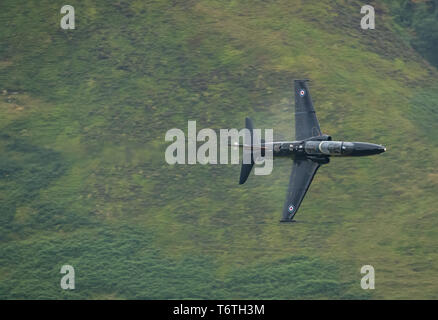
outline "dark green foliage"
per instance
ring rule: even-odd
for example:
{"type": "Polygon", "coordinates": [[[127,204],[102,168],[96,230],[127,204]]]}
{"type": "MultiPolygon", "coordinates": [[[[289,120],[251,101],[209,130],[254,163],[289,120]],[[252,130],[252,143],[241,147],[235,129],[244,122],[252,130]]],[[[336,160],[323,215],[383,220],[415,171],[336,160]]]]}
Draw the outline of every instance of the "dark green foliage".
{"type": "Polygon", "coordinates": [[[64,218],[58,222],[48,217],[52,217],[57,208],[47,203],[40,202],[30,210],[36,210],[34,218],[20,228],[12,222],[14,216],[17,208],[31,203],[38,195],[40,190],[48,187],[51,182],[59,178],[65,171],[65,164],[60,154],[52,150],[39,147],[29,144],[20,139],[14,138],[6,134],[0,139],[5,151],[0,154],[0,191],[3,195],[8,194],[2,198],[1,213],[0,217],[1,225],[0,237],[7,237],[8,232],[18,232],[23,228],[32,226],[37,229],[42,221],[46,228],[52,225],[66,222],[64,218]]]}
{"type": "Polygon", "coordinates": [[[311,298],[436,298],[437,183],[436,111],[437,72],[400,40],[384,12],[376,30],[360,30],[360,4],[330,1],[142,1],[75,1],[77,30],[66,31],[59,28],[61,1],[0,0],[0,164],[0,298],[82,298],[101,299],[245,298],[288,299],[311,298]],[[296,225],[278,224],[291,165],[290,161],[275,161],[273,175],[250,177],[244,186],[238,186],[239,166],[168,165],[164,160],[166,130],[175,127],[186,130],[188,120],[197,120],[198,128],[241,128],[245,116],[251,116],[258,128],[273,128],[285,138],[292,138],[292,84],[294,78],[311,78],[310,87],[323,131],[338,139],[385,143],[389,152],[374,158],[336,160],[319,171],[302,206],[296,225]],[[367,293],[360,288],[360,266],[371,263],[376,269],[376,290],[367,293]],[[73,264],[77,277],[74,292],[60,289],[61,265],[73,264]]]}
{"type": "MultiPolygon", "coordinates": [[[[116,228],[105,226],[98,229],[84,229],[79,233],[63,238],[51,236],[33,243],[22,245],[15,242],[10,242],[2,247],[3,254],[0,260],[0,268],[14,261],[14,267],[8,271],[8,278],[0,284],[0,299],[13,298],[51,299],[60,298],[69,299],[135,297],[141,299],[212,299],[247,298],[249,294],[256,298],[270,299],[276,297],[281,299],[314,298],[329,296],[348,298],[347,289],[351,284],[339,282],[339,269],[334,263],[305,257],[294,257],[275,261],[274,266],[270,263],[262,263],[249,268],[235,270],[225,279],[215,277],[210,271],[218,267],[211,256],[193,255],[178,259],[168,259],[153,243],[154,235],[132,226],[123,226],[116,228]],[[75,291],[63,291],[59,285],[61,276],[59,272],[63,264],[75,265],[76,287],[75,291]],[[35,286],[31,292],[26,290],[35,286]]],[[[355,297],[367,297],[359,294],[355,297]]]]}
{"type": "Polygon", "coordinates": [[[417,1],[409,0],[396,1],[392,0],[386,0],[389,4],[390,12],[395,17],[395,21],[399,23],[410,30],[411,34],[408,38],[415,49],[419,51],[426,59],[436,66],[438,66],[438,1],[436,0],[417,1]]]}

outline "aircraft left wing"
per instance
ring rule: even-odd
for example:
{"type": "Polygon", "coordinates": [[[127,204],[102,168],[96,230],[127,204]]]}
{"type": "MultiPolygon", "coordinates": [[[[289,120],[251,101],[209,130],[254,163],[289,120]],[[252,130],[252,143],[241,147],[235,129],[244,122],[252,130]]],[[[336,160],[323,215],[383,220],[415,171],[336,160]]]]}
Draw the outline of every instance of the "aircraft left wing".
{"type": "Polygon", "coordinates": [[[320,125],[319,124],[307,84],[307,80],[294,80],[295,100],[295,140],[303,140],[312,137],[321,135],[320,125]]]}
{"type": "Polygon", "coordinates": [[[283,210],[283,214],[281,222],[291,222],[293,218],[298,210],[303,199],[312,181],[315,174],[320,166],[320,164],[308,159],[297,159],[293,161],[293,165],[292,172],[290,178],[288,190],[283,210]]]}

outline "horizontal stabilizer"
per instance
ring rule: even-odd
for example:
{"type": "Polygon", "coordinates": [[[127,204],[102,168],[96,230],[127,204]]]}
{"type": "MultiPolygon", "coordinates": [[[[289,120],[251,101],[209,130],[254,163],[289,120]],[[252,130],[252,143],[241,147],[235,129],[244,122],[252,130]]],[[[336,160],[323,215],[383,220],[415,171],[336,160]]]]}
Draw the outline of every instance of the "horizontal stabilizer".
{"type": "Polygon", "coordinates": [[[241,169],[240,177],[239,182],[239,184],[244,184],[246,181],[251,171],[254,164],[254,162],[250,163],[252,164],[242,164],[241,169]]]}
{"type": "Polygon", "coordinates": [[[250,148],[243,148],[243,157],[240,175],[239,184],[244,184],[248,178],[249,175],[254,165],[253,152],[253,124],[251,119],[247,117],[245,119],[245,127],[248,129],[251,136],[246,140],[250,140],[251,142],[250,148]],[[250,156],[251,162],[252,163],[244,163],[245,159],[249,158],[250,156]]]}

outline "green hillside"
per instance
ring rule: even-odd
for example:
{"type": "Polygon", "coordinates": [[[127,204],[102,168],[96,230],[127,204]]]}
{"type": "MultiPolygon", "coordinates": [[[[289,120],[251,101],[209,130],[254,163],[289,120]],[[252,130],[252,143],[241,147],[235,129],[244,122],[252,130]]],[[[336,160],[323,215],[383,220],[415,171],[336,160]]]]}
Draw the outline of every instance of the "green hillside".
{"type": "Polygon", "coordinates": [[[63,1],[1,0],[0,5],[0,241],[0,299],[32,298],[67,299],[171,299],[188,298],[345,299],[436,298],[438,294],[438,197],[438,77],[437,71],[403,40],[387,6],[376,4],[376,30],[360,30],[361,1],[214,1],[72,0],[76,13],[76,30],[62,30],[59,25],[63,1]],[[339,140],[366,141],[387,145],[388,151],[380,156],[355,159],[336,159],[320,169],[297,216],[298,223],[289,225],[278,224],[291,168],[290,160],[276,160],[270,176],[251,176],[245,185],[238,186],[239,165],[168,165],[164,159],[166,130],[173,128],[187,129],[187,120],[196,120],[199,128],[242,128],[244,116],[251,116],[258,128],[274,128],[274,132],[293,139],[293,80],[297,78],[311,78],[310,88],[322,130],[339,140]],[[60,289],[60,269],[64,263],[75,267],[77,289],[70,291],[60,289]],[[375,291],[360,289],[360,267],[373,264],[376,274],[375,291]]]}

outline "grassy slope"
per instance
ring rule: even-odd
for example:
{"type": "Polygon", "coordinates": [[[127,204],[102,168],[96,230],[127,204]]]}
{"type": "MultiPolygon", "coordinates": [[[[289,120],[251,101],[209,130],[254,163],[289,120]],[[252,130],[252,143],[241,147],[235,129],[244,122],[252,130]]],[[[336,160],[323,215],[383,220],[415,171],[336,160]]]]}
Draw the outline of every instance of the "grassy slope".
{"type": "Polygon", "coordinates": [[[435,298],[438,292],[436,189],[438,185],[437,158],[437,72],[401,41],[392,29],[386,8],[377,6],[377,30],[363,32],[359,27],[361,3],[353,1],[320,1],[316,4],[300,1],[120,1],[105,5],[105,1],[70,1],[76,9],[76,31],[63,31],[59,27],[61,1],[12,1],[0,3],[0,141],[0,298],[435,298]],[[171,127],[185,128],[188,120],[198,120],[198,126],[216,128],[241,127],[244,116],[251,115],[258,127],[271,127],[291,137],[292,79],[305,77],[312,79],[311,90],[323,130],[338,139],[368,141],[388,145],[388,153],[374,158],[336,160],[320,170],[300,211],[299,224],[288,226],[278,224],[290,168],[289,161],[277,161],[272,176],[250,178],[246,186],[237,186],[239,166],[168,166],[164,161],[164,133],[171,127]],[[76,290],[68,292],[59,289],[60,270],[62,264],[72,264],[77,271],[76,290]],[[376,269],[376,290],[368,293],[360,289],[360,266],[371,263],[376,269]]]}

